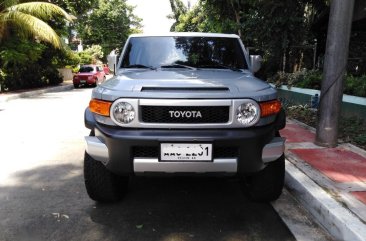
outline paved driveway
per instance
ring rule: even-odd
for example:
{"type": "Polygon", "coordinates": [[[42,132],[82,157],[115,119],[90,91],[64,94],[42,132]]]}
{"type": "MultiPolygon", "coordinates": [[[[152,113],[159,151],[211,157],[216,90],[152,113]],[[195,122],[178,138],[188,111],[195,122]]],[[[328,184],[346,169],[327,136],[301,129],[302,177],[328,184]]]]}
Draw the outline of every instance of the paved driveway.
{"type": "Polygon", "coordinates": [[[88,198],[84,188],[82,172],[84,145],[83,137],[89,133],[83,125],[83,112],[89,101],[91,89],[78,89],[72,91],[46,94],[36,97],[16,100],[6,103],[0,113],[0,157],[1,161],[0,176],[0,240],[75,240],[79,241],[86,240],[219,240],[225,241],[244,240],[295,240],[277,214],[269,204],[258,204],[250,202],[242,195],[237,179],[223,178],[134,178],[131,183],[129,193],[122,202],[110,205],[99,205],[88,198]]]}

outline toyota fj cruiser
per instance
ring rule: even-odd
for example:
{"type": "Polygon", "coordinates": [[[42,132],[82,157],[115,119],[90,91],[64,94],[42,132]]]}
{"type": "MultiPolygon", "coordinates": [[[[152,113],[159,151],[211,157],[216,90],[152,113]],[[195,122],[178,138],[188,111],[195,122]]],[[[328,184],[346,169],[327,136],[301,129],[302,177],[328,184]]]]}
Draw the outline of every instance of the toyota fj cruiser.
{"type": "Polygon", "coordinates": [[[85,112],[85,126],[91,130],[90,135],[86,137],[86,149],[84,163],[84,174],[86,189],[91,199],[102,202],[117,201],[126,193],[129,177],[133,175],[234,175],[239,177],[246,193],[254,201],[269,201],[277,199],[281,193],[284,182],[284,138],[280,137],[279,132],[285,125],[285,114],[277,97],[276,90],[266,83],[253,75],[260,67],[261,56],[249,56],[238,35],[195,33],[170,33],[166,35],[131,35],[127,41],[118,62],[114,77],[94,88],[89,106],[85,112]]]}

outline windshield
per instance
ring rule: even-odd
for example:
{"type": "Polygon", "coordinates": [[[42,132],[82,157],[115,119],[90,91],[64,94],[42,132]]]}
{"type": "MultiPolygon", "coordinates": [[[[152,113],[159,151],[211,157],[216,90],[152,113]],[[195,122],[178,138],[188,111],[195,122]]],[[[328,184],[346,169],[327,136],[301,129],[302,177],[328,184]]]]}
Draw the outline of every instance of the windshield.
{"type": "Polygon", "coordinates": [[[80,67],[80,68],[79,72],[82,73],[89,73],[94,71],[94,68],[90,66],[84,66],[80,67]]]}
{"type": "Polygon", "coordinates": [[[185,67],[202,68],[233,69],[247,69],[247,65],[245,59],[239,40],[235,38],[211,37],[132,37],[128,43],[122,62],[122,68],[151,68],[181,68],[185,67]]]}

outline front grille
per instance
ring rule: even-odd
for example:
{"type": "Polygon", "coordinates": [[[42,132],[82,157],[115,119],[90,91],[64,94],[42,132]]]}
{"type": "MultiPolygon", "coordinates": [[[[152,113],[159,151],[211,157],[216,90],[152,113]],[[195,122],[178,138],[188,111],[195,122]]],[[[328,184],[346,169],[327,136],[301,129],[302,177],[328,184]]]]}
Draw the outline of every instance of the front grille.
{"type": "MultiPolygon", "coordinates": [[[[133,157],[146,158],[158,158],[159,156],[159,147],[151,146],[137,146],[133,147],[133,157]]],[[[213,150],[213,158],[231,158],[238,157],[239,153],[237,147],[215,147],[214,145],[213,150]]]]}
{"type": "Polygon", "coordinates": [[[133,153],[133,157],[151,157],[157,158],[159,155],[159,148],[154,146],[136,146],[132,148],[133,153]]]}
{"type": "Polygon", "coordinates": [[[219,146],[221,147],[214,147],[213,154],[214,158],[225,158],[234,157],[238,157],[239,154],[238,149],[237,147],[225,147],[219,146]]]}
{"type": "Polygon", "coordinates": [[[229,106],[191,106],[187,107],[181,106],[140,106],[142,121],[146,123],[174,123],[178,124],[183,123],[183,124],[190,123],[188,124],[211,123],[227,123],[229,120],[229,106]],[[201,116],[197,116],[198,114],[198,110],[201,116]],[[196,117],[193,116],[196,115],[196,117]]]}

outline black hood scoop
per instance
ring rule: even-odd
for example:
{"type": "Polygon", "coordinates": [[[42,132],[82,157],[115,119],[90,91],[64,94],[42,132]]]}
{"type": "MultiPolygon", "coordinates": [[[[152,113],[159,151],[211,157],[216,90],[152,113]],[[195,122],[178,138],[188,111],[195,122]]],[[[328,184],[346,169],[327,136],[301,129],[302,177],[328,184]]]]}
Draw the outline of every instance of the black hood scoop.
{"type": "Polygon", "coordinates": [[[163,91],[174,92],[226,92],[230,90],[229,88],[225,87],[142,87],[141,90],[141,92],[159,92],[163,91]]]}

